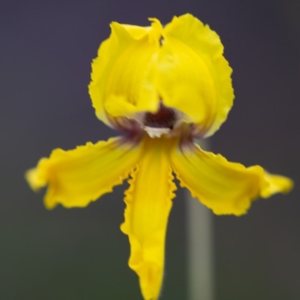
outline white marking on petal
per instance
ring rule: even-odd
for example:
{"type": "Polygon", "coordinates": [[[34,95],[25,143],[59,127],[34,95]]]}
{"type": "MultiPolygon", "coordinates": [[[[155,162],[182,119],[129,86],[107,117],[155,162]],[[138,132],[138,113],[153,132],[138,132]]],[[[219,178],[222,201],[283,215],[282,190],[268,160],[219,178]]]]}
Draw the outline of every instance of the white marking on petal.
{"type": "Polygon", "coordinates": [[[156,128],[152,127],[144,126],[144,129],[148,134],[151,138],[157,138],[155,137],[160,138],[163,134],[167,134],[172,130],[169,128],[156,128]]]}

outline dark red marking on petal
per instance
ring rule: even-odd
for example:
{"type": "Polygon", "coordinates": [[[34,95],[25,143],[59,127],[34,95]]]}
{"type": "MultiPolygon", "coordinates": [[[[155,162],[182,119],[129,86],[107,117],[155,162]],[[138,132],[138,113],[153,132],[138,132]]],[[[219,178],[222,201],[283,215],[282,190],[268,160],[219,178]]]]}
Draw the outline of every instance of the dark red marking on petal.
{"type": "Polygon", "coordinates": [[[174,110],[166,107],[161,103],[159,109],[156,113],[146,113],[144,119],[144,125],[149,127],[158,128],[168,128],[173,129],[174,125],[176,121],[176,114],[174,110]]]}

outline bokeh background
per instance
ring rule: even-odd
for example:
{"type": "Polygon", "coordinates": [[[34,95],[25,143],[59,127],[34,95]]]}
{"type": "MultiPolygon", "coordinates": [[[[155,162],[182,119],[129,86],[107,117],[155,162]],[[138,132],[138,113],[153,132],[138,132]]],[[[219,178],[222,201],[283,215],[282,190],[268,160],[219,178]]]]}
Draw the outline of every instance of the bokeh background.
{"type": "MultiPolygon", "coordinates": [[[[297,182],[292,194],[255,202],[247,215],[238,218],[233,216],[213,217],[214,235],[215,300],[251,300],[255,299],[274,300],[300,300],[300,238],[299,161],[300,29],[300,2],[296,0],[254,0],[250,1],[230,0],[141,1],[125,0],[22,1],[2,0],[0,7],[0,186],[0,299],[6,300],[141,299],[136,276],[127,266],[129,247],[127,239],[118,228],[123,219],[123,192],[127,185],[115,188],[113,194],[106,195],[85,209],[65,209],[60,207],[48,212],[42,204],[43,193],[35,194],[29,189],[23,177],[24,171],[35,165],[39,158],[48,155],[53,148],[71,149],[88,141],[94,142],[117,134],[96,120],[87,91],[91,60],[95,57],[99,43],[109,35],[109,23],[113,20],[125,23],[148,25],[147,17],[157,17],[164,23],[170,22],[172,16],[190,12],[219,33],[225,46],[225,55],[234,69],[233,78],[236,101],[227,121],[209,141],[211,150],[222,154],[230,160],[241,162],[247,165],[260,164],[270,171],[290,176],[297,182]]],[[[188,300],[186,272],[186,210],[183,191],[179,190],[170,219],[167,240],[166,275],[162,300],[188,300]]]]}

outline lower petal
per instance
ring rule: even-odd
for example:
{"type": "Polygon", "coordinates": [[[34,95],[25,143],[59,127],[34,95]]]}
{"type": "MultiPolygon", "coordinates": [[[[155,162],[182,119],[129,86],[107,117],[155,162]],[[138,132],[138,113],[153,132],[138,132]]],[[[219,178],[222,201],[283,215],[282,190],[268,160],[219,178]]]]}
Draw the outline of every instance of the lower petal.
{"type": "Polygon", "coordinates": [[[102,195],[111,191],[114,186],[120,184],[127,177],[139,158],[140,148],[136,146],[133,142],[129,142],[121,138],[113,138],[106,142],[102,141],[96,144],[88,143],[73,150],[65,151],[61,149],[55,149],[51,154],[49,158],[42,158],[36,168],[27,171],[26,178],[31,187],[36,190],[48,184],[48,189],[45,198],[45,206],[50,209],[54,207],[59,203],[66,207],[85,207],[92,201],[96,200],[102,195]]]}
{"type": "Polygon", "coordinates": [[[172,181],[173,177],[168,156],[169,148],[169,141],[162,139],[151,139],[146,136],[144,145],[142,158],[135,171],[131,173],[130,187],[126,192],[125,202],[127,206],[125,212],[125,222],[121,225],[121,230],[128,235],[131,247],[131,253],[129,261],[129,266],[136,272],[139,277],[142,293],[145,300],[153,300],[158,299],[163,279],[165,238],[169,213],[172,206],[172,200],[176,186],[172,181]]]}
{"type": "Polygon", "coordinates": [[[272,175],[264,171],[262,167],[256,165],[251,167],[247,168],[241,164],[229,162],[219,154],[218,155],[208,152],[202,151],[198,144],[188,149],[174,149],[171,155],[172,166],[182,186],[187,187],[191,192],[193,196],[198,198],[203,204],[212,209],[215,214],[228,214],[241,215],[245,213],[251,204],[252,200],[260,196],[265,198],[279,192],[287,192],[292,188],[293,184],[289,178],[277,175],[272,175]]]}

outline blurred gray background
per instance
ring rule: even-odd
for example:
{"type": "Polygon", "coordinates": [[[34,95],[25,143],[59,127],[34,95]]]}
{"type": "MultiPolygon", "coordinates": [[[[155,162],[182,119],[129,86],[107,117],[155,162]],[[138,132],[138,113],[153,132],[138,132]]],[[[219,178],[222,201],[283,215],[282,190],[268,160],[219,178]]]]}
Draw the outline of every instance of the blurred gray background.
{"type": "MultiPolygon", "coordinates": [[[[227,121],[209,141],[212,151],[221,153],[230,160],[240,162],[246,165],[260,164],[270,171],[290,176],[296,181],[296,187],[291,194],[255,202],[247,215],[239,218],[231,216],[214,217],[215,290],[216,300],[295,300],[300,299],[300,229],[299,170],[300,20],[300,0],[259,0],[245,1],[235,0],[135,1],[131,0],[15,1],[1,0],[0,7],[0,144],[0,192],[1,198],[0,221],[0,299],[6,300],[141,299],[136,276],[128,267],[129,248],[127,237],[120,232],[119,227],[123,220],[123,192],[128,184],[115,188],[114,193],[106,195],[85,209],[65,209],[60,207],[48,212],[42,204],[43,193],[35,194],[29,189],[23,177],[25,170],[35,165],[40,156],[48,156],[53,148],[71,149],[88,141],[95,142],[117,134],[96,119],[87,91],[91,61],[96,55],[99,43],[109,36],[109,23],[114,20],[118,22],[147,25],[147,17],[157,17],[164,23],[170,22],[172,16],[190,12],[217,31],[225,46],[225,55],[232,67],[236,101],[227,121]]],[[[166,273],[162,300],[186,300],[188,295],[186,280],[186,226],[184,193],[180,189],[170,218],[167,240],[166,273]]]]}

